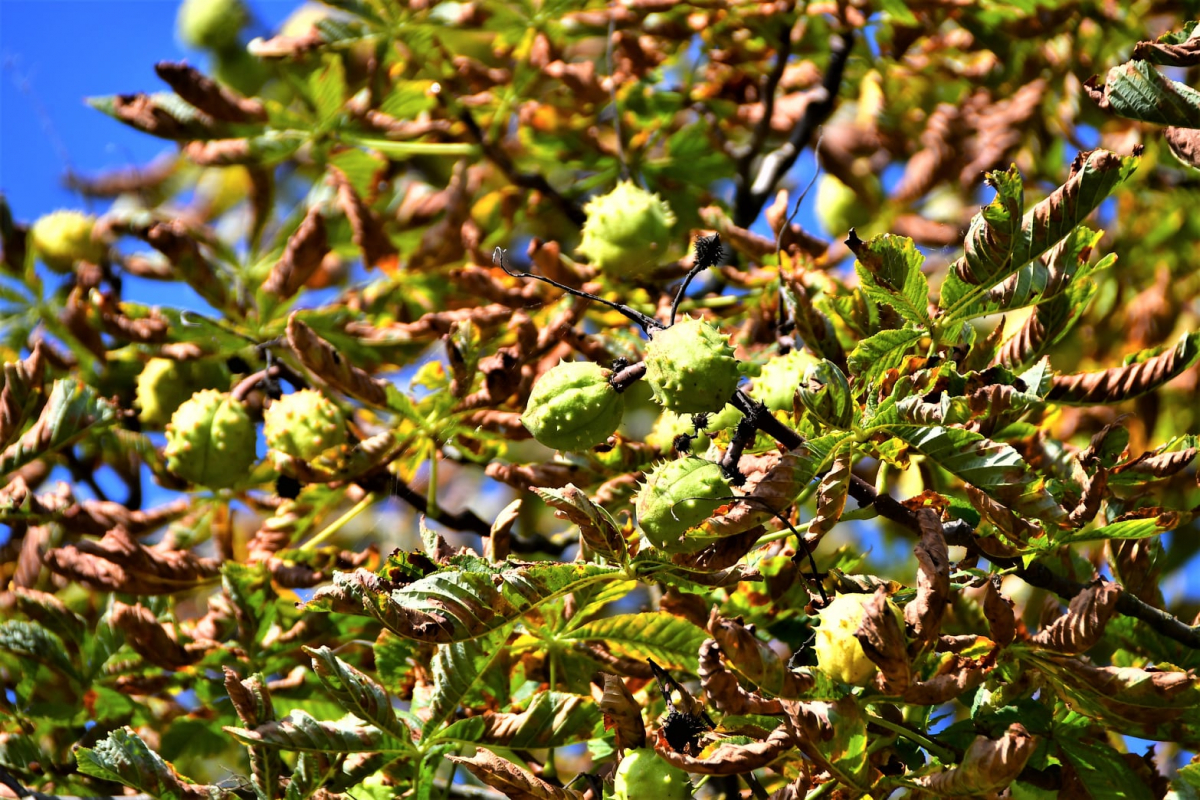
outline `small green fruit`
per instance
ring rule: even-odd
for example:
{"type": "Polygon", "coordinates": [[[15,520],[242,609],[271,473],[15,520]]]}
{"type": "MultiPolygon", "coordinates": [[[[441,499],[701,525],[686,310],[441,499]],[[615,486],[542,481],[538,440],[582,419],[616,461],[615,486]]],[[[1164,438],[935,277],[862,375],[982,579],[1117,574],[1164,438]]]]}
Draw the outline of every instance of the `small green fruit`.
{"type": "Polygon", "coordinates": [[[603,442],[617,430],[624,412],[624,398],[609,382],[610,372],[591,362],[561,362],[543,375],[533,387],[522,421],[535,439],[547,447],[567,451],[588,449],[603,442]]]}
{"type": "Polygon", "coordinates": [[[312,390],[301,390],[273,402],[264,414],[264,435],[269,448],[308,462],[325,451],[346,441],[345,420],[339,408],[319,392],[312,390]]]}
{"type": "Polygon", "coordinates": [[[740,363],[734,356],[734,349],[728,344],[728,337],[711,324],[694,318],[686,318],[667,328],[654,332],[645,353],[646,372],[645,377],[652,390],[655,401],[667,409],[680,414],[713,413],[722,409],[736,391],[741,377],[740,363]]]}
{"type": "MultiPolygon", "coordinates": [[[[855,635],[864,614],[864,606],[873,599],[873,594],[841,594],[817,614],[821,624],[816,627],[814,649],[817,659],[817,667],[826,674],[846,684],[864,686],[870,684],[877,670],[876,665],[869,659],[855,635]]],[[[898,608],[889,599],[888,604],[903,630],[905,620],[898,608]]]]}
{"type": "Polygon", "coordinates": [[[641,748],[628,751],[618,766],[615,775],[615,800],[690,800],[692,796],[689,774],[666,761],[650,748],[641,748]]]}
{"type": "Polygon", "coordinates": [[[621,278],[647,273],[656,267],[666,249],[675,217],[667,202],[628,181],[623,181],[609,194],[594,198],[584,206],[586,218],[578,251],[607,276],[621,278]]]}
{"type": "Polygon", "coordinates": [[[238,44],[238,37],[242,29],[249,21],[249,14],[242,0],[183,0],[177,15],[177,32],[181,41],[190,48],[216,50],[227,49],[238,44]]]}
{"type": "Polygon", "coordinates": [[[136,402],[140,409],[139,419],[144,427],[158,427],[166,424],[177,409],[197,391],[204,389],[227,389],[229,382],[229,371],[222,361],[211,359],[188,361],[176,361],[171,359],[153,358],[145,364],[137,379],[136,402]]]}
{"type": "Polygon", "coordinates": [[[256,431],[243,403],[224,393],[213,390],[203,390],[195,394],[175,411],[166,430],[167,445],[164,451],[169,471],[190,482],[213,488],[228,488],[247,477],[256,459],[256,431]]]}
{"type": "Polygon", "coordinates": [[[792,350],[787,354],[774,358],[762,366],[760,375],[755,378],[749,393],[752,398],[764,404],[771,412],[784,411],[790,413],[793,409],[793,397],[808,368],[815,363],[815,359],[804,350],[792,350]]]}
{"type": "Polygon", "coordinates": [[[45,265],[54,272],[62,274],[70,272],[77,261],[101,262],[107,250],[102,243],[93,240],[92,236],[95,223],[95,217],[74,211],[59,210],[39,218],[32,227],[30,233],[33,244],[45,265]]]}
{"type": "Polygon", "coordinates": [[[655,547],[668,552],[685,551],[689,549],[681,540],[686,532],[706,520],[722,505],[730,501],[731,487],[718,464],[696,457],[689,457],[663,463],[652,470],[639,494],[636,505],[638,524],[655,547]]]}

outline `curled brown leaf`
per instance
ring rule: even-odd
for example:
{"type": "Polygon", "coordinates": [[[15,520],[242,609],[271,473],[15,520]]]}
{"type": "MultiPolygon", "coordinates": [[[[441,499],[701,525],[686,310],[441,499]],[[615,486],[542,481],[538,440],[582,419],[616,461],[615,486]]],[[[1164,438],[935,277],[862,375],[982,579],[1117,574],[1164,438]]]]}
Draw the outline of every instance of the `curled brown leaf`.
{"type": "Polygon", "coordinates": [[[189,551],[151,549],[139,544],[125,529],[118,527],[107,532],[100,541],[83,540],[75,544],[49,550],[44,557],[44,563],[54,572],[70,579],[89,584],[97,589],[139,595],[163,595],[192,589],[217,580],[220,574],[220,564],[216,560],[197,556],[189,551]]]}
{"type": "Polygon", "coordinates": [[[45,366],[41,342],[35,344],[29,356],[23,360],[5,363],[3,367],[4,375],[4,384],[0,394],[0,449],[6,447],[20,432],[28,416],[33,412],[43,385],[45,366]]]}
{"type": "Polygon", "coordinates": [[[1200,337],[1186,334],[1175,347],[1151,358],[1135,363],[1096,372],[1054,376],[1047,399],[1060,404],[1077,405],[1092,405],[1121,402],[1150,392],[1179,375],[1200,359],[1200,337]]]}
{"type": "Polygon", "coordinates": [[[1033,753],[1038,741],[1019,723],[1013,722],[999,739],[991,740],[984,736],[978,736],[967,749],[959,765],[934,774],[917,778],[916,783],[930,792],[943,796],[961,796],[982,794],[1007,787],[1016,779],[1033,753]]]}
{"type": "Polygon", "coordinates": [[[800,697],[811,685],[809,680],[789,670],[785,658],[757,636],[753,626],[744,625],[740,619],[732,619],[720,616],[714,606],[708,622],[707,630],[738,672],[752,684],[767,694],[778,697],[800,697]]]}
{"type": "Polygon", "coordinates": [[[191,654],[162,623],[158,622],[153,612],[140,604],[131,606],[115,600],[110,613],[110,618],[114,627],[122,631],[126,642],[148,663],[173,671],[192,664],[201,657],[202,653],[191,654]]]}
{"type": "Polygon", "coordinates": [[[479,748],[473,757],[447,756],[448,760],[466,767],[474,776],[487,785],[502,792],[511,800],[582,800],[583,795],[574,789],[558,787],[542,779],[485,749],[479,748]]]}
{"type": "Polygon", "coordinates": [[[921,540],[913,549],[918,561],[918,588],[916,598],[908,603],[905,609],[905,620],[917,640],[926,643],[932,642],[938,635],[949,599],[949,557],[943,526],[936,511],[922,508],[916,514],[921,531],[921,540]]]}
{"type": "Polygon", "coordinates": [[[1015,627],[1016,623],[1012,601],[1001,594],[997,578],[986,582],[983,604],[983,610],[989,626],[990,637],[1000,646],[1005,646],[1013,641],[1015,634],[1015,627]]]}
{"type": "Polygon", "coordinates": [[[1116,611],[1116,604],[1122,592],[1121,586],[1101,580],[1088,587],[1071,599],[1067,612],[1048,627],[1032,637],[1032,642],[1047,649],[1066,654],[1076,654],[1085,652],[1098,642],[1108,621],[1116,611]]]}
{"type": "Polygon", "coordinates": [[[646,742],[646,733],[640,707],[621,678],[604,672],[604,688],[599,704],[604,717],[605,728],[614,730],[616,750],[634,749],[644,747],[646,742]]]}
{"type": "Polygon", "coordinates": [[[353,241],[362,251],[364,265],[369,268],[376,267],[389,271],[398,267],[397,251],[387,234],[379,215],[360,197],[347,177],[341,170],[331,167],[330,174],[337,191],[337,201],[351,226],[353,241]]]}
{"type": "Polygon", "coordinates": [[[659,755],[675,766],[692,773],[706,775],[735,775],[747,773],[767,766],[794,747],[793,739],[785,726],[779,726],[764,741],[747,744],[721,744],[707,751],[707,756],[699,758],[677,752],[666,746],[656,748],[659,755]]]}
{"type": "Polygon", "coordinates": [[[765,698],[755,692],[746,691],[733,673],[726,668],[722,662],[720,645],[713,639],[707,639],[700,647],[698,673],[705,696],[714,708],[725,713],[739,715],[751,714],[770,715],[782,713],[782,706],[778,700],[765,698]]]}
{"type": "Polygon", "coordinates": [[[171,62],[163,61],[155,65],[156,74],[187,102],[201,111],[218,120],[235,123],[264,122],[268,117],[261,101],[247,98],[207,77],[184,62],[171,62]]]}
{"type": "Polygon", "coordinates": [[[888,590],[880,586],[869,601],[863,605],[863,615],[854,634],[866,655],[879,669],[877,683],[881,691],[890,695],[901,695],[912,681],[912,676],[904,633],[890,606],[888,590]]]}
{"type": "Polygon", "coordinates": [[[304,219],[289,239],[282,256],[272,269],[263,286],[264,290],[283,299],[293,297],[320,266],[323,259],[329,251],[329,246],[324,219],[319,205],[313,205],[309,209],[304,219]]]}
{"type": "Polygon", "coordinates": [[[374,378],[339,355],[336,348],[317,334],[301,320],[296,312],[289,317],[287,331],[289,345],[303,364],[328,384],[365,403],[375,406],[385,406],[387,401],[386,383],[374,378]]]}

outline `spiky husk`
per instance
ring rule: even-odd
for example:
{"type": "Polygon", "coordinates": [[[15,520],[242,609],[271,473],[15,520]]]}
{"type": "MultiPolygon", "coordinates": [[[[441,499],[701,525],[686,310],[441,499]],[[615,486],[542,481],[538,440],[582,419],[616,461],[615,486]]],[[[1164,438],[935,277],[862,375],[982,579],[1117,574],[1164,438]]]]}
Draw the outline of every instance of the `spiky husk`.
{"type": "Polygon", "coordinates": [[[340,445],[346,441],[345,419],[339,408],[319,392],[312,390],[301,390],[273,402],[264,414],[264,435],[269,448],[308,462],[330,448],[340,445]]]}
{"type": "Polygon", "coordinates": [[[628,181],[623,181],[609,194],[594,198],[584,206],[586,218],[578,251],[609,277],[627,277],[646,274],[656,267],[667,249],[675,217],[666,201],[628,181]]]}
{"type": "Polygon", "coordinates": [[[211,359],[188,361],[176,361],[171,359],[153,358],[145,364],[137,379],[136,402],[139,408],[139,420],[144,427],[157,428],[169,422],[175,411],[196,392],[205,389],[223,389],[229,386],[230,373],[223,361],[211,359]]]}
{"type": "Polygon", "coordinates": [[[243,403],[224,393],[213,390],[203,390],[195,394],[175,411],[166,429],[167,443],[164,453],[169,471],[189,482],[213,488],[228,488],[247,478],[256,459],[256,430],[243,403]]]}
{"type": "Polygon", "coordinates": [[[656,548],[670,552],[681,552],[691,549],[681,540],[686,532],[710,517],[719,507],[727,502],[732,490],[728,480],[718,464],[695,456],[662,463],[650,472],[638,496],[636,507],[639,526],[656,548]]]}
{"type": "Polygon", "coordinates": [[[736,391],[741,375],[740,365],[726,335],[709,323],[693,318],[686,318],[668,328],[654,332],[646,351],[646,380],[652,390],[655,401],[667,409],[680,414],[714,413],[722,409],[736,391]]]}
{"type": "Polygon", "coordinates": [[[52,271],[63,274],[71,271],[77,261],[100,262],[104,257],[106,249],[102,243],[93,240],[92,236],[96,218],[76,211],[58,210],[39,218],[33,225],[30,231],[31,240],[43,263],[52,271]]]}
{"type": "Polygon", "coordinates": [[[609,383],[609,372],[593,362],[561,362],[543,375],[534,386],[521,419],[524,425],[539,442],[548,447],[566,451],[588,449],[603,442],[617,430],[624,412],[624,398],[609,383]]]}
{"type": "Polygon", "coordinates": [[[692,793],[689,774],[659,757],[652,748],[639,748],[628,751],[618,766],[614,778],[614,800],[690,800],[692,793]]]}
{"type": "Polygon", "coordinates": [[[772,359],[762,366],[760,375],[754,379],[749,393],[752,398],[766,405],[771,412],[781,411],[792,412],[794,397],[797,388],[803,379],[807,368],[817,360],[804,350],[794,350],[786,354],[772,359]]]}

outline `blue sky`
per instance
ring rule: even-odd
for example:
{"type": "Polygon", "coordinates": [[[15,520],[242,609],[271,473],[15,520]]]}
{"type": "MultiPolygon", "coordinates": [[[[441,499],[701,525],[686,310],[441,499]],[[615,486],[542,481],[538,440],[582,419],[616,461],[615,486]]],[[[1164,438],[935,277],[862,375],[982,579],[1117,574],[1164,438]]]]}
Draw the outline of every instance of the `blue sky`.
{"type": "MultiPolygon", "coordinates": [[[[0,0],[0,191],[4,192],[18,220],[27,221],[60,207],[80,207],[83,201],[61,185],[67,165],[85,175],[146,162],[175,146],[125,127],[85,105],[86,96],[166,90],[152,70],[156,61],[186,59],[202,68],[207,62],[203,54],[185,49],[175,38],[176,0],[0,0]]],[[[257,34],[268,33],[301,4],[300,0],[250,0],[257,34]]]]}

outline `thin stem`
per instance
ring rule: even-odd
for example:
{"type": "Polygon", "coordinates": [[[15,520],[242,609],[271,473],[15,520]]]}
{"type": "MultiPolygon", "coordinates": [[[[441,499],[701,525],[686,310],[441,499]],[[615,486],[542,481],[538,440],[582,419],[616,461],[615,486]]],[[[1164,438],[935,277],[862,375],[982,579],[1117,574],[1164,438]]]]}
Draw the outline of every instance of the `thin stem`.
{"type": "Polygon", "coordinates": [[[920,733],[900,723],[895,723],[879,715],[867,713],[867,718],[870,723],[891,731],[917,744],[944,763],[951,763],[957,761],[958,755],[920,733]]]}
{"type": "Polygon", "coordinates": [[[326,541],[373,503],[376,499],[373,493],[368,493],[362,500],[299,548],[302,551],[310,551],[326,541]]]}

